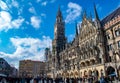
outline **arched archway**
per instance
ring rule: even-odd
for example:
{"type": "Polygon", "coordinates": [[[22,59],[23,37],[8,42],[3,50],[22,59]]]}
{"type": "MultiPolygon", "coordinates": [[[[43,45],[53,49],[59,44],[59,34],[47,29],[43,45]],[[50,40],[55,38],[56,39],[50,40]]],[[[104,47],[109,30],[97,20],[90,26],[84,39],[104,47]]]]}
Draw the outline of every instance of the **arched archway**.
{"type": "Polygon", "coordinates": [[[70,78],[73,78],[73,72],[70,73],[70,78]]]}
{"type": "Polygon", "coordinates": [[[62,75],[63,74],[59,73],[59,77],[62,77],[62,75]]]}
{"type": "Polygon", "coordinates": [[[92,74],[94,77],[98,77],[99,75],[99,74],[98,70],[95,69],[92,73],[92,74]]]}
{"type": "Polygon", "coordinates": [[[85,69],[84,73],[84,77],[87,77],[88,75],[87,71],[85,69]]]}
{"type": "Polygon", "coordinates": [[[92,70],[89,70],[88,73],[89,76],[92,76],[92,70]]]}
{"type": "Polygon", "coordinates": [[[100,70],[101,76],[105,75],[104,74],[104,73],[103,69],[100,70]]]}
{"type": "Polygon", "coordinates": [[[99,76],[99,74],[98,70],[95,70],[96,77],[97,76],[99,76]]]}
{"type": "Polygon", "coordinates": [[[75,77],[78,77],[78,72],[76,70],[74,74],[75,74],[75,77]]]}
{"type": "Polygon", "coordinates": [[[95,60],[93,59],[91,59],[90,62],[90,64],[94,65],[95,64],[95,60]]]}
{"type": "Polygon", "coordinates": [[[87,61],[85,62],[88,67],[90,64],[90,63],[91,62],[87,61]]]}
{"type": "Polygon", "coordinates": [[[84,67],[85,66],[85,62],[81,62],[81,67],[84,67]]]}
{"type": "Polygon", "coordinates": [[[69,73],[67,71],[66,74],[65,74],[67,78],[69,77],[69,73]]]}
{"type": "Polygon", "coordinates": [[[115,69],[111,66],[110,65],[107,69],[107,75],[110,75],[115,73],[115,69]]]}
{"type": "Polygon", "coordinates": [[[84,76],[82,74],[84,73],[80,72],[80,77],[84,76]]]}

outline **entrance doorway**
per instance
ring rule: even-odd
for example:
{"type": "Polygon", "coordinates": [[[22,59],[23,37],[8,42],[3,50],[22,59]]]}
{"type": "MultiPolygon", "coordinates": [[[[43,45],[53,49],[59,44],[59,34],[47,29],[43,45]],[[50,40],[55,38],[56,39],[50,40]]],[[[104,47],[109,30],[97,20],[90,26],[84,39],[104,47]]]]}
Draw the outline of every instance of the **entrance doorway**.
{"type": "Polygon", "coordinates": [[[115,74],[115,69],[111,66],[110,65],[107,69],[107,75],[110,76],[114,76],[115,74]]]}

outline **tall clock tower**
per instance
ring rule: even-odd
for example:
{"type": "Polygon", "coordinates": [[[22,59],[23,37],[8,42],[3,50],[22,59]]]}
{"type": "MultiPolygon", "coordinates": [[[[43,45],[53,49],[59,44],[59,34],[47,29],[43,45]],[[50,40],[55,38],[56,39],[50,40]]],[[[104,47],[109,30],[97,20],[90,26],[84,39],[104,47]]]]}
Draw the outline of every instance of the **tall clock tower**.
{"type": "Polygon", "coordinates": [[[60,8],[59,8],[57,13],[56,20],[54,27],[54,38],[52,42],[52,46],[53,54],[55,57],[55,64],[56,62],[58,66],[60,64],[59,59],[60,61],[59,53],[65,49],[66,40],[65,33],[65,22],[64,22],[60,8]]]}

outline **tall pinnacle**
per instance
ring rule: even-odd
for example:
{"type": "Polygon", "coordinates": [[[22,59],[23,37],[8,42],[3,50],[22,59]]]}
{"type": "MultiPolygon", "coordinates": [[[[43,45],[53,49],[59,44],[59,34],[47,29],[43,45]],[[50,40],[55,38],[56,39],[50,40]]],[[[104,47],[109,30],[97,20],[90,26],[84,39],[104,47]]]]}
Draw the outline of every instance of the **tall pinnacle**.
{"type": "Polygon", "coordinates": [[[78,33],[77,22],[75,23],[76,29],[76,36],[78,36],[78,33]]]}
{"type": "Polygon", "coordinates": [[[56,22],[58,23],[63,22],[63,19],[62,14],[60,9],[60,5],[58,8],[58,10],[56,18],[56,22]]]}
{"type": "Polygon", "coordinates": [[[60,8],[60,7],[59,5],[58,10],[57,17],[61,17],[62,15],[60,8]]]}
{"type": "Polygon", "coordinates": [[[95,20],[99,20],[99,17],[97,12],[96,5],[94,3],[94,8],[95,20]]]}

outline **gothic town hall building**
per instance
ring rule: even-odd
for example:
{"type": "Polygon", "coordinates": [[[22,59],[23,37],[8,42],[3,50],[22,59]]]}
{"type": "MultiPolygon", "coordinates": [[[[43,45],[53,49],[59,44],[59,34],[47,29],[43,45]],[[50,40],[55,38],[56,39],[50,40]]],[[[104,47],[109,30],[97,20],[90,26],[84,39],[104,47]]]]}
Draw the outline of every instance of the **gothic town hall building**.
{"type": "Polygon", "coordinates": [[[74,40],[70,43],[67,42],[67,38],[65,36],[65,22],[64,22],[60,8],[59,8],[57,13],[56,20],[54,27],[54,38],[52,42],[52,50],[51,52],[49,48],[46,48],[45,52],[47,59],[47,76],[51,77],[52,78],[57,78],[61,77],[66,78],[78,78],[82,77],[86,78],[90,76],[94,76],[99,78],[99,77],[103,76],[107,76],[113,74],[115,74],[120,77],[120,7],[104,18],[105,19],[100,20],[95,6],[94,7],[94,16],[95,18],[93,22],[92,18],[87,16],[85,12],[82,17],[82,22],[79,26],[78,28],[76,25],[76,32],[74,40]]]}

